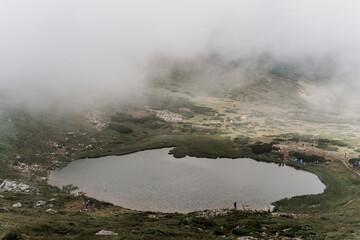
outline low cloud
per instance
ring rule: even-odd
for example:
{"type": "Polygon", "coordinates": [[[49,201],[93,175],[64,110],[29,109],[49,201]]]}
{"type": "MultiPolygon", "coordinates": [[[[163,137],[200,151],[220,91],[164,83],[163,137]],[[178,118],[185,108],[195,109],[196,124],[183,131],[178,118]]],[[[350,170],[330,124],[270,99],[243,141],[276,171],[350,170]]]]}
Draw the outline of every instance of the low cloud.
{"type": "Polygon", "coordinates": [[[112,97],[119,99],[136,99],[137,94],[144,90],[148,77],[150,63],[158,54],[171,59],[192,59],[197,57],[218,54],[227,59],[246,59],[266,53],[272,56],[279,62],[294,62],[306,59],[313,59],[305,65],[303,71],[315,75],[319,73],[334,84],[339,84],[345,92],[360,88],[358,83],[359,71],[360,34],[357,30],[360,17],[357,12],[360,5],[357,1],[287,1],[283,0],[267,1],[214,1],[167,1],[163,0],[147,1],[88,1],[82,0],[70,1],[56,0],[52,1],[38,0],[27,2],[15,0],[5,0],[0,2],[0,92],[10,95],[17,100],[41,105],[49,102],[86,103],[112,97]]]}

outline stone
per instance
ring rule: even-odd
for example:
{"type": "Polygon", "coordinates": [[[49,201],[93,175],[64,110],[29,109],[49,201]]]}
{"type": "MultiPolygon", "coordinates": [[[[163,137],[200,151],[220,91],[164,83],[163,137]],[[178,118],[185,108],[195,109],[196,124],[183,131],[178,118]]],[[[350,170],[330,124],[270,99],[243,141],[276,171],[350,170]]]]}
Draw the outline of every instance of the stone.
{"type": "Polygon", "coordinates": [[[44,181],[47,181],[47,179],[48,178],[44,177],[39,178],[44,181]]]}
{"type": "Polygon", "coordinates": [[[9,181],[5,179],[1,184],[0,187],[0,191],[5,192],[30,192],[30,186],[22,183],[16,184],[16,182],[14,181],[9,181]]]}
{"type": "Polygon", "coordinates": [[[0,210],[0,212],[7,212],[8,210],[8,208],[6,207],[1,207],[0,210]]]}
{"type": "Polygon", "coordinates": [[[259,239],[251,236],[241,236],[243,237],[238,237],[237,240],[257,240],[259,239]]]}
{"type": "Polygon", "coordinates": [[[35,207],[43,207],[47,204],[45,203],[47,202],[40,200],[36,203],[35,207]]]}
{"type": "Polygon", "coordinates": [[[24,191],[30,188],[30,186],[22,183],[18,184],[17,186],[20,190],[24,191]]]}
{"type": "Polygon", "coordinates": [[[12,205],[12,207],[17,208],[21,208],[22,206],[22,204],[18,202],[18,203],[12,205]]]}
{"type": "Polygon", "coordinates": [[[116,236],[119,234],[111,231],[106,230],[102,230],[96,233],[95,234],[95,235],[102,236],[116,236]]]}
{"type": "Polygon", "coordinates": [[[58,211],[51,209],[53,208],[48,208],[50,209],[46,209],[45,212],[52,214],[56,213],[58,211]]]}

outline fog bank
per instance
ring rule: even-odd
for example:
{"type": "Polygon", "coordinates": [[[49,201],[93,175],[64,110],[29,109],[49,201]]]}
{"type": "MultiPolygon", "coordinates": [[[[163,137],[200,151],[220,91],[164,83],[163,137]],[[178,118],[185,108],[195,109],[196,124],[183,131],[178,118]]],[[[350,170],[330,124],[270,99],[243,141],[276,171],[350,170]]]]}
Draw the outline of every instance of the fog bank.
{"type": "Polygon", "coordinates": [[[63,1],[57,0],[51,1],[41,0],[27,1],[5,0],[0,2],[0,92],[10,95],[17,100],[41,105],[53,102],[76,104],[89,103],[107,98],[126,99],[136,100],[146,85],[149,62],[157,55],[165,56],[171,59],[189,59],[217,54],[227,59],[246,59],[266,53],[272,56],[279,62],[295,62],[299,59],[312,59],[307,66],[312,66],[311,71],[317,73],[317,65],[324,63],[323,59],[330,59],[325,67],[326,79],[339,86],[338,92],[358,89],[360,54],[360,34],[357,30],[360,17],[357,10],[360,5],[359,1],[288,1],[282,0],[264,1],[214,1],[168,1],[164,0],[144,1],[93,1],[89,0],[63,1]]]}

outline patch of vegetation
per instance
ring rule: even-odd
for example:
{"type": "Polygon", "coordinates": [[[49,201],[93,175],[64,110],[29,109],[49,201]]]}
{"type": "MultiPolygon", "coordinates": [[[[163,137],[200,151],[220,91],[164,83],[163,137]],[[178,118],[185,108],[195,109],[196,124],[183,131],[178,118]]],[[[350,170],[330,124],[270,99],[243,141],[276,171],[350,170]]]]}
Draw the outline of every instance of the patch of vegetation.
{"type": "Polygon", "coordinates": [[[62,190],[64,193],[68,193],[68,194],[72,192],[73,191],[78,189],[78,187],[73,185],[74,184],[68,184],[70,185],[66,185],[62,186],[62,190]]]}
{"type": "Polygon", "coordinates": [[[117,112],[116,115],[111,116],[111,120],[117,122],[125,122],[132,121],[135,119],[132,116],[125,113],[119,112],[117,112]]]}
{"type": "Polygon", "coordinates": [[[207,219],[209,218],[200,217],[196,217],[192,219],[192,222],[196,225],[202,228],[208,229],[215,225],[215,223],[211,220],[207,219]]]}
{"type": "Polygon", "coordinates": [[[286,139],[282,138],[273,138],[273,141],[279,142],[283,142],[288,141],[286,139]]]}
{"type": "Polygon", "coordinates": [[[282,78],[291,79],[289,80],[297,81],[296,79],[301,76],[301,74],[295,70],[295,68],[289,65],[281,64],[282,65],[277,65],[273,67],[270,71],[270,73],[282,78]]]}
{"type": "Polygon", "coordinates": [[[330,146],[326,144],[320,144],[320,143],[316,145],[317,148],[329,151],[337,151],[340,149],[334,146],[330,146]]]}
{"type": "Polygon", "coordinates": [[[237,110],[233,109],[225,109],[226,114],[227,113],[231,113],[235,114],[238,113],[237,110]]]}
{"type": "MultiPolygon", "coordinates": [[[[123,113],[118,113],[115,115],[111,116],[111,120],[116,122],[120,122],[127,125],[137,127],[137,126],[144,127],[150,129],[156,129],[168,127],[171,125],[168,123],[163,119],[158,117],[154,114],[151,114],[143,117],[135,118],[130,115],[123,113]]],[[[121,131],[115,130],[122,133],[129,133],[128,130],[122,128],[121,131]]],[[[113,123],[112,122],[109,126],[110,129],[110,127],[113,123]]],[[[115,128],[118,128],[118,126],[115,126],[115,128]]],[[[111,129],[116,130],[112,128],[111,128],[111,129]]]]}
{"type": "MultiPolygon", "coordinates": [[[[184,114],[184,111],[180,109],[186,108],[191,109],[194,113],[206,115],[211,116],[215,115],[215,110],[209,107],[201,106],[196,105],[192,102],[182,98],[163,98],[151,97],[150,102],[153,109],[160,110],[167,109],[172,112],[180,114],[184,114]]],[[[186,116],[189,113],[185,113],[186,116]]]]}
{"type": "Polygon", "coordinates": [[[120,133],[130,133],[134,131],[130,128],[123,125],[112,123],[110,123],[108,127],[108,128],[116,131],[120,133]]]}
{"type": "Polygon", "coordinates": [[[22,239],[21,235],[15,232],[10,232],[6,234],[2,239],[3,240],[20,240],[22,239]]]}
{"type": "Polygon", "coordinates": [[[157,121],[161,122],[165,122],[165,120],[156,116],[155,114],[151,114],[149,115],[144,117],[138,118],[134,118],[133,121],[135,123],[140,123],[153,122],[157,121]]]}
{"type": "Polygon", "coordinates": [[[238,135],[233,141],[238,144],[243,145],[245,145],[249,143],[250,138],[246,136],[242,135],[238,135]]]}
{"type": "Polygon", "coordinates": [[[323,139],[319,139],[317,140],[318,144],[315,146],[318,148],[330,151],[338,151],[339,148],[335,146],[345,147],[349,145],[344,142],[339,140],[323,139]]]}
{"type": "Polygon", "coordinates": [[[292,141],[296,142],[301,141],[305,141],[309,139],[310,139],[310,135],[305,135],[297,133],[284,133],[286,134],[282,134],[273,136],[268,136],[270,137],[274,137],[282,139],[286,139],[288,141],[292,141]]]}
{"type": "Polygon", "coordinates": [[[323,139],[317,139],[318,144],[322,144],[326,145],[327,144],[336,146],[345,147],[349,145],[344,142],[340,140],[323,139]]]}
{"type": "Polygon", "coordinates": [[[260,142],[256,142],[255,144],[251,146],[251,149],[253,153],[258,154],[262,154],[271,152],[273,150],[272,143],[266,143],[260,142]]]}

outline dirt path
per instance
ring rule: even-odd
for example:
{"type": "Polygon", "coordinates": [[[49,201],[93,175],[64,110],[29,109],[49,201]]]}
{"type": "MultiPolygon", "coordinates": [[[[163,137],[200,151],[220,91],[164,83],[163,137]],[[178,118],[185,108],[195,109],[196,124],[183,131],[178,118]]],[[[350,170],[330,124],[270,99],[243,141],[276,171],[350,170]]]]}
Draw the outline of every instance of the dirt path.
{"type": "MultiPolygon", "coordinates": [[[[352,168],[348,163],[349,158],[350,159],[349,155],[350,155],[349,153],[347,158],[345,158],[342,154],[340,155],[339,153],[338,159],[341,159],[341,161],[345,167],[359,176],[360,176],[360,173],[352,168]]],[[[340,148],[342,149],[338,149],[342,152],[351,153],[351,151],[349,149],[345,148],[340,148]]]]}
{"type": "Polygon", "coordinates": [[[359,176],[360,176],[360,173],[351,168],[352,167],[348,165],[346,161],[347,161],[347,159],[343,159],[342,162],[346,168],[347,168],[359,176]]]}
{"type": "MultiPolygon", "coordinates": [[[[348,158],[342,158],[341,163],[342,161],[343,165],[351,171],[358,175],[359,177],[360,175],[360,173],[353,169],[348,163],[348,158]]],[[[359,198],[359,196],[355,197],[355,198],[350,200],[341,207],[345,207],[347,206],[359,198]]]]}
{"type": "Polygon", "coordinates": [[[354,201],[358,199],[360,197],[356,197],[356,198],[350,200],[345,204],[341,207],[345,207],[350,204],[354,201]]]}

